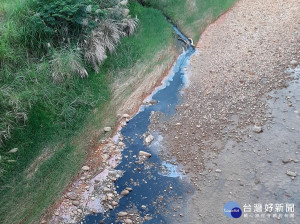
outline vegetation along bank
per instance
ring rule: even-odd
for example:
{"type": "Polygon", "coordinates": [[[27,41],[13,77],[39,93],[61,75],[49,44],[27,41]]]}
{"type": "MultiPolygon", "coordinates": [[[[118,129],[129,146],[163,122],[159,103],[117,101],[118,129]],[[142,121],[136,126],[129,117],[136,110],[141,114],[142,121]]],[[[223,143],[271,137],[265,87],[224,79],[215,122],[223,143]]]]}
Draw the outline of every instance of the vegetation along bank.
{"type": "Polygon", "coordinates": [[[121,112],[133,113],[145,94],[149,93],[164,73],[170,68],[176,56],[174,32],[164,17],[164,13],[189,36],[197,40],[205,27],[232,4],[234,0],[157,1],[153,0],[143,1],[143,6],[137,1],[81,0],[2,0],[0,4],[0,201],[0,219],[5,223],[37,223],[42,215],[61,195],[68,184],[72,181],[94,145],[98,144],[100,139],[111,134],[102,132],[103,126],[114,126],[118,118],[117,114],[121,112]],[[139,86],[151,77],[153,81],[150,86],[145,86],[144,91],[137,92],[139,86]]]}

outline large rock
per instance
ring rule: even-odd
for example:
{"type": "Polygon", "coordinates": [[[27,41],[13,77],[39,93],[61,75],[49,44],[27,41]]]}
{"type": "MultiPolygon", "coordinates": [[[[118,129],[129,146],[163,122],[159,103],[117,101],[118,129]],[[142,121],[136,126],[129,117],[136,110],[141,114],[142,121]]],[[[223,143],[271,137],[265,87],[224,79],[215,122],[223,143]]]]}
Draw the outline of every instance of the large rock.
{"type": "Polygon", "coordinates": [[[151,154],[147,152],[143,151],[139,151],[139,156],[149,158],[151,157],[151,154]]]}

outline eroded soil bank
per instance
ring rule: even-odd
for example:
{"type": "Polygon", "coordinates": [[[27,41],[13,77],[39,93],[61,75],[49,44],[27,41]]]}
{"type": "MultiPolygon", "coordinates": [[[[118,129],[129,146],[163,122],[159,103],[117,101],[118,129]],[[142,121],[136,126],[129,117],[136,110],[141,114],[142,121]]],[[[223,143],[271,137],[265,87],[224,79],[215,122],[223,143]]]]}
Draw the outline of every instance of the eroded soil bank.
{"type": "Polygon", "coordinates": [[[163,143],[168,151],[166,157],[175,158],[181,163],[188,174],[197,190],[190,201],[186,215],[185,223],[300,223],[299,200],[299,174],[300,146],[300,120],[299,113],[300,107],[299,82],[292,79],[298,79],[300,74],[292,76],[287,70],[291,68],[295,69],[300,60],[300,13],[300,2],[296,0],[284,1],[241,0],[227,13],[221,17],[205,31],[198,43],[198,54],[192,57],[190,66],[189,85],[182,96],[186,101],[177,107],[176,115],[172,117],[171,121],[166,121],[160,113],[153,116],[152,127],[161,132],[164,139],[163,143]],[[229,201],[235,201],[240,204],[242,211],[245,204],[252,206],[252,212],[255,204],[262,204],[265,217],[256,218],[254,212],[248,214],[254,217],[235,219],[228,219],[223,212],[223,205],[229,201]],[[294,218],[284,216],[286,203],[293,203],[295,207],[294,218]],[[275,204],[284,204],[284,211],[280,214],[275,212],[275,204]],[[273,212],[265,212],[265,204],[273,204],[273,212]]]}

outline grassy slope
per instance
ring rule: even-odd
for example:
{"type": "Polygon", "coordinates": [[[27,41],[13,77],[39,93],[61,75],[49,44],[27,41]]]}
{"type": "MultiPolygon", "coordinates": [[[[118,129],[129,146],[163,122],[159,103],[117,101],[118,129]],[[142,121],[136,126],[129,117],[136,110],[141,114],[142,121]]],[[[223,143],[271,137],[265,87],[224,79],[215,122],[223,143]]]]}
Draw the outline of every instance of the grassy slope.
{"type": "MultiPolygon", "coordinates": [[[[139,30],[131,37],[123,39],[117,50],[117,54],[110,55],[102,67],[100,74],[90,74],[89,78],[83,80],[79,79],[72,79],[69,84],[59,86],[49,81],[51,77],[49,73],[49,59],[44,59],[33,63],[21,52],[26,51],[20,46],[13,46],[6,44],[18,38],[18,25],[12,20],[5,23],[0,19],[0,25],[8,27],[11,36],[0,34],[0,56],[3,61],[9,61],[17,64],[21,62],[22,66],[16,70],[12,68],[1,71],[0,84],[11,85],[14,89],[17,98],[25,101],[34,98],[26,128],[17,130],[13,133],[12,140],[7,143],[4,150],[18,147],[20,151],[15,155],[3,154],[17,161],[6,167],[5,182],[1,182],[0,199],[0,219],[2,223],[36,223],[43,212],[60,196],[67,185],[74,177],[86,158],[86,151],[88,142],[94,139],[88,134],[103,126],[103,120],[113,123],[116,117],[113,113],[109,119],[104,119],[102,111],[109,104],[110,96],[110,85],[114,78],[118,78],[118,74],[132,75],[125,72],[137,63],[150,64],[149,58],[154,58],[157,53],[169,45],[172,33],[170,27],[159,12],[152,9],[145,9],[136,4],[131,4],[131,12],[138,15],[140,22],[139,30]],[[59,108],[64,108],[65,120],[57,119],[56,114],[59,108]],[[31,165],[40,160],[36,158],[43,158],[36,167],[31,165]],[[79,103],[73,106],[74,99],[78,99],[79,103]]],[[[201,32],[207,25],[236,0],[168,0],[164,1],[150,0],[151,5],[161,10],[167,15],[189,36],[197,40],[201,32]]],[[[21,11],[26,5],[26,0],[13,0],[17,3],[11,5],[11,10],[21,11]]],[[[10,1],[4,0],[3,4],[10,1]]]]}
{"type": "Polygon", "coordinates": [[[170,17],[173,22],[178,25],[181,30],[187,35],[192,38],[196,41],[199,39],[201,33],[205,28],[209,24],[217,18],[221,14],[229,8],[236,0],[167,0],[163,1],[159,0],[148,0],[148,3],[152,6],[161,10],[169,17],[170,17]]]}
{"type": "MultiPolygon", "coordinates": [[[[1,86],[8,85],[13,86],[18,98],[25,100],[29,97],[35,97],[34,103],[31,107],[26,128],[21,128],[13,132],[11,140],[6,143],[5,148],[0,152],[16,162],[7,165],[4,180],[1,184],[0,199],[0,217],[1,223],[36,223],[42,214],[62,193],[68,184],[74,177],[85,160],[87,146],[92,137],[86,133],[87,130],[92,132],[104,125],[102,114],[103,108],[108,105],[110,98],[110,85],[119,74],[127,74],[122,71],[132,67],[137,63],[149,63],[149,58],[154,58],[157,52],[169,46],[172,38],[172,30],[159,11],[152,9],[146,9],[136,4],[131,4],[131,13],[138,16],[140,23],[139,28],[135,34],[128,38],[124,38],[116,50],[116,54],[110,55],[102,66],[99,74],[90,73],[89,78],[83,80],[75,78],[65,85],[60,86],[50,81],[48,59],[34,63],[24,63],[18,70],[8,69],[1,71],[1,86]],[[62,121],[56,118],[57,111],[61,111],[61,107],[65,107],[66,113],[66,119],[62,121]],[[19,148],[19,152],[12,156],[3,152],[15,147],[19,148]],[[72,107],[77,98],[81,102],[72,107]],[[94,124],[87,128],[86,124],[94,124]],[[31,164],[37,164],[36,168],[31,164]],[[38,93],[32,96],[33,92],[38,93]]],[[[114,121],[115,114],[111,114],[111,120],[114,121]]],[[[18,46],[14,46],[13,50],[18,50],[18,46]]],[[[4,45],[3,50],[7,50],[4,45]]]]}

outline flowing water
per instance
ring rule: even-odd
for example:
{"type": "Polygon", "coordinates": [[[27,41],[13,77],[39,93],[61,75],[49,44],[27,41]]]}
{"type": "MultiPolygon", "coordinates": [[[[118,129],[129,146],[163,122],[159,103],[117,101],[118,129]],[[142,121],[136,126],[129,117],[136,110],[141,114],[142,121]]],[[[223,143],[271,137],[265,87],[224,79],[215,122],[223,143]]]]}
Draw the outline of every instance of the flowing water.
{"type": "Polygon", "coordinates": [[[178,171],[178,167],[163,160],[153,149],[160,150],[159,140],[161,136],[153,133],[155,138],[150,147],[144,144],[143,134],[148,132],[148,127],[150,124],[150,117],[152,112],[160,112],[166,115],[166,117],[171,117],[175,112],[175,106],[180,102],[180,98],[179,94],[185,82],[185,77],[184,70],[188,63],[190,57],[195,51],[189,40],[180,32],[176,26],[172,26],[179,37],[189,44],[184,51],[178,58],[173,68],[161,87],[157,88],[149,98],[158,102],[152,105],[145,105],[141,106],[140,110],[128,123],[121,131],[126,146],[122,153],[122,160],[115,170],[121,170],[125,173],[115,183],[118,194],[127,187],[133,188],[129,195],[121,197],[119,204],[116,208],[105,213],[93,214],[86,216],[80,223],[122,223],[118,218],[118,213],[122,211],[132,212],[137,214],[141,217],[147,217],[145,223],[169,223],[171,218],[170,212],[171,208],[174,204],[183,208],[188,194],[194,190],[189,184],[182,179],[182,174],[178,171]],[[143,163],[137,163],[138,154],[141,150],[152,154],[152,156],[143,163]]]}

